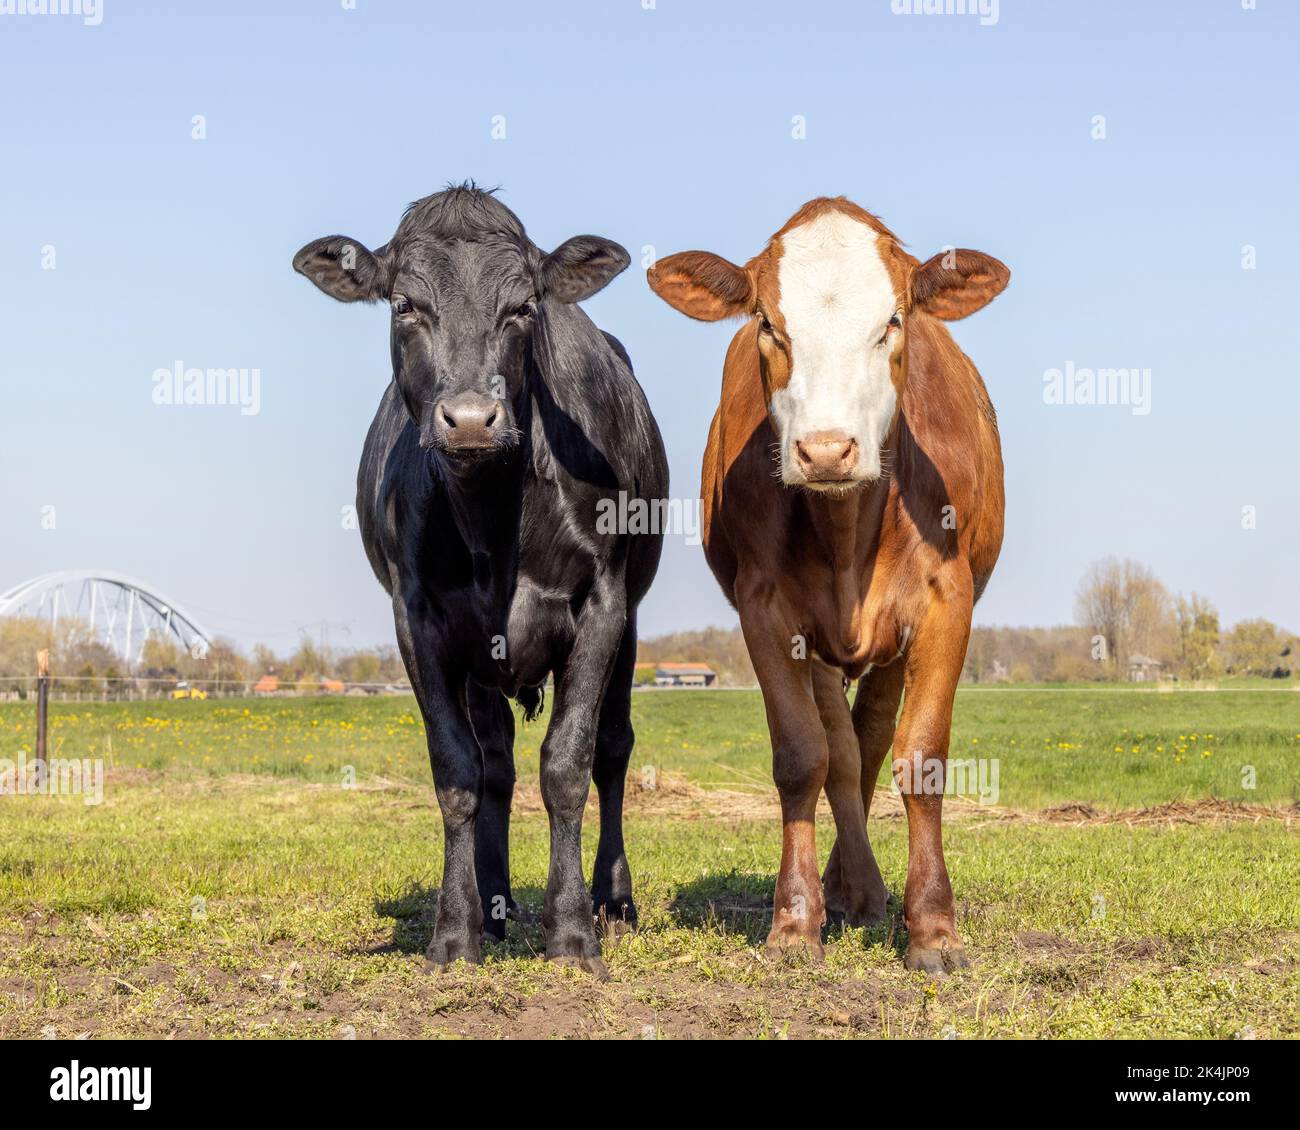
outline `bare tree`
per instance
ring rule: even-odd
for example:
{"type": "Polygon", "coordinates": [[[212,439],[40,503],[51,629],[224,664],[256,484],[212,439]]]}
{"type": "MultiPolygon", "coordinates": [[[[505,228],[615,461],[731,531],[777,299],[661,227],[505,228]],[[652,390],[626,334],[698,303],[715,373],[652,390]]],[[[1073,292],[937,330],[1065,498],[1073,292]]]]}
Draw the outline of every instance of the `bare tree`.
{"type": "Polygon", "coordinates": [[[1111,557],[1093,563],[1085,573],[1077,593],[1076,610],[1079,622],[1103,641],[1104,647],[1093,655],[1106,664],[1112,678],[1121,678],[1127,669],[1130,655],[1165,651],[1171,634],[1170,599],[1164,587],[1149,568],[1130,559],[1121,560],[1111,557]]]}

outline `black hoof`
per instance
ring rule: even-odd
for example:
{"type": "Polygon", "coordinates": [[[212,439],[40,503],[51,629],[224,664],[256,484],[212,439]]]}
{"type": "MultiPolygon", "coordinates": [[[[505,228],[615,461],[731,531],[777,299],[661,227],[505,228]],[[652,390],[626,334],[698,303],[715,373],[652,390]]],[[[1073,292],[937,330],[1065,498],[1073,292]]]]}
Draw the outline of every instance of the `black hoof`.
{"type": "Polygon", "coordinates": [[[435,936],[426,951],[425,972],[440,971],[460,960],[474,965],[481,963],[481,948],[477,935],[471,938],[439,937],[435,936]]]}
{"type": "Polygon", "coordinates": [[[506,939],[508,921],[518,921],[520,917],[518,904],[509,895],[505,896],[504,915],[501,914],[499,896],[495,896],[483,905],[483,937],[499,942],[506,939]]]}
{"type": "Polygon", "coordinates": [[[618,902],[610,901],[593,903],[593,920],[598,938],[607,938],[616,942],[636,931],[638,920],[635,904],[630,899],[618,902]]]}

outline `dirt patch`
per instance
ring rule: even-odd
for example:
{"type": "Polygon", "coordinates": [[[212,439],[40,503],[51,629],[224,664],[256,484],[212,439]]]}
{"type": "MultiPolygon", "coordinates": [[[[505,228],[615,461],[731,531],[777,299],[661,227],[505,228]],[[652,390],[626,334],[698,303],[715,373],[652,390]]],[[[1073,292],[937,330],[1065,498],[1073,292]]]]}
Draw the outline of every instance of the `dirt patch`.
{"type": "MultiPolygon", "coordinates": [[[[1244,803],[1219,799],[1171,802],[1143,808],[1111,811],[1080,801],[1041,809],[1016,809],[983,804],[967,796],[945,796],[944,817],[947,823],[995,824],[1032,822],[1082,826],[1121,824],[1132,826],[1206,824],[1279,820],[1289,829],[1300,823],[1300,802],[1273,805],[1244,803]]],[[[662,772],[650,778],[630,772],[625,789],[625,812],[678,819],[780,820],[780,806],[776,788],[757,783],[741,788],[705,788],[679,774],[662,772]]],[[[216,776],[199,774],[166,777],[167,789],[220,794],[267,787],[284,795],[337,789],[334,783],[291,781],[245,773],[216,776]]],[[[431,785],[378,777],[359,779],[352,788],[361,793],[391,793],[394,807],[435,806],[431,785]]],[[[871,820],[905,820],[903,797],[888,787],[877,787],[872,803],[871,820]]],[[[546,812],[538,783],[522,780],[516,784],[512,807],[514,815],[537,815],[546,812]]],[[[109,774],[117,784],[147,787],[158,783],[163,776],[148,770],[115,769],[109,774]]],[[[819,799],[817,817],[829,821],[832,813],[824,794],[819,799]]],[[[598,810],[600,798],[593,787],[588,803],[598,810]]]]}
{"type": "Polygon", "coordinates": [[[1289,828],[1300,818],[1300,804],[1280,805],[1249,804],[1218,799],[1207,799],[1193,802],[1172,802],[1140,809],[1111,812],[1100,811],[1087,804],[1071,804],[1047,808],[1038,813],[1024,814],[1047,822],[1084,825],[1121,824],[1132,826],[1195,824],[1211,824],[1225,822],[1280,820],[1289,828]]]}
{"type": "MultiPolygon", "coordinates": [[[[947,822],[988,824],[1036,822],[1090,826],[1116,824],[1147,826],[1278,820],[1290,828],[1300,822],[1300,804],[1272,805],[1243,803],[1217,799],[1167,803],[1139,809],[1109,811],[1079,802],[1040,810],[1021,810],[982,804],[965,796],[945,797],[944,816],[947,822]]],[[[717,817],[740,820],[781,818],[776,788],[745,790],[701,788],[678,776],[661,775],[655,789],[648,789],[630,779],[625,804],[627,811],[688,818],[717,817]]],[[[903,798],[889,789],[878,787],[872,800],[871,820],[905,820],[903,798]]],[[[531,785],[516,791],[517,811],[543,811],[539,790],[531,785]],[[528,794],[520,807],[521,793],[528,794]]],[[[819,799],[818,818],[830,819],[830,807],[824,795],[819,799]]]]}
{"type": "Polygon", "coordinates": [[[1023,931],[1016,936],[1016,945],[1022,949],[1033,953],[1071,956],[1085,952],[1085,948],[1068,938],[1042,931],[1023,931]]]}

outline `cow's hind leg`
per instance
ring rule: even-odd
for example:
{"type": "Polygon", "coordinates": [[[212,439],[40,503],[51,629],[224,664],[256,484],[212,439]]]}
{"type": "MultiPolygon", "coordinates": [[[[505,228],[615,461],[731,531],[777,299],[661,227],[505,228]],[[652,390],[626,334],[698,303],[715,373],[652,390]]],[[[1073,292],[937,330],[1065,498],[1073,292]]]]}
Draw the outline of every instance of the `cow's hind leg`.
{"type": "Polygon", "coordinates": [[[861,787],[862,762],[840,670],[814,660],[813,691],[828,743],[829,759],[825,790],[835,821],[837,837],[823,879],[828,917],[856,926],[874,924],[884,919],[886,896],[883,880],[869,845],[861,787]]]}
{"type": "MultiPolygon", "coordinates": [[[[846,884],[857,886],[852,901],[869,906],[864,923],[873,923],[883,920],[886,914],[887,890],[870,847],[866,824],[881,766],[892,742],[903,685],[904,665],[900,659],[888,666],[875,668],[860,679],[851,714],[856,749],[860,759],[860,805],[863,817],[863,834],[867,836],[869,865],[863,873],[846,876],[841,866],[841,854],[837,820],[837,840],[832,850],[824,878],[828,908],[845,909],[851,900],[845,892],[846,884]]],[[[853,919],[846,913],[846,918],[854,925],[853,919]]]]}
{"type": "Polygon", "coordinates": [[[507,917],[514,917],[517,908],[511,894],[509,867],[509,825],[515,778],[513,749],[514,717],[507,698],[498,690],[480,686],[471,680],[467,689],[467,698],[473,727],[483,752],[484,772],[483,798],[475,827],[475,870],[484,922],[484,932],[499,941],[505,938],[507,917]]]}
{"type": "Polygon", "coordinates": [[[626,774],[634,743],[634,734],[630,719],[631,691],[636,655],[636,629],[634,613],[628,620],[613,667],[601,710],[594,757],[593,778],[598,791],[600,807],[600,832],[592,879],[593,914],[603,930],[616,934],[637,924],[637,913],[632,894],[632,878],[625,851],[623,832],[623,805],[626,774]]]}

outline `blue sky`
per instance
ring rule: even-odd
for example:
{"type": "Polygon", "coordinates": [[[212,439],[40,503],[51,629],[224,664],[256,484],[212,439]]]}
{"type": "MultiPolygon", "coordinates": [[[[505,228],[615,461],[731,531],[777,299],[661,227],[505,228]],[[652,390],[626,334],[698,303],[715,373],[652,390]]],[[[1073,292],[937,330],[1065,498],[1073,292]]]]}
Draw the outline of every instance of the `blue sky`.
{"type": "MultiPolygon", "coordinates": [[[[1007,469],[1008,527],[1000,565],[976,615],[978,623],[1045,624],[1072,620],[1074,587],[1089,560],[1115,553],[1147,562],[1172,590],[1210,595],[1226,622],[1263,615],[1300,629],[1299,423],[1300,99],[1293,88],[1300,6],[1275,0],[1148,4],[1003,0],[991,26],[970,15],[895,15],[890,0],[688,3],[684,0],[470,4],[321,0],[192,4],[105,0],[99,27],[72,16],[0,15],[4,205],[0,213],[0,368],[4,389],[0,451],[0,590],[51,569],[91,565],[141,576],[186,605],[214,631],[289,649],[304,626],[329,621],[332,642],[363,645],[393,638],[387,602],[344,521],[363,436],[388,377],[386,310],[334,304],[289,269],[292,252],[314,237],[339,232],[375,246],[388,239],[406,202],[466,177],[495,186],[544,248],[589,231],[627,245],[635,263],[586,309],[627,345],[667,440],[675,495],[692,497],[731,326],[693,324],[652,296],[637,265],[647,245],[661,255],[698,246],[743,262],[808,197],[843,193],[879,214],[923,259],[949,243],[989,251],[1013,268],[1010,290],[953,332],[982,371],[1000,415],[1007,469]],[[153,372],[183,364],[261,370],[261,411],[153,403],[153,372]],[[1044,403],[1044,373],[1065,367],[1150,369],[1151,409],[1044,403]],[[207,139],[192,140],[193,116],[204,115],[207,139]],[[1242,270],[1243,246],[1255,247],[1256,269],[1242,270]],[[493,116],[504,115],[506,138],[492,138],[493,116]]],[[[641,617],[644,634],[734,621],[697,548],[673,538],[641,617]]]]}

